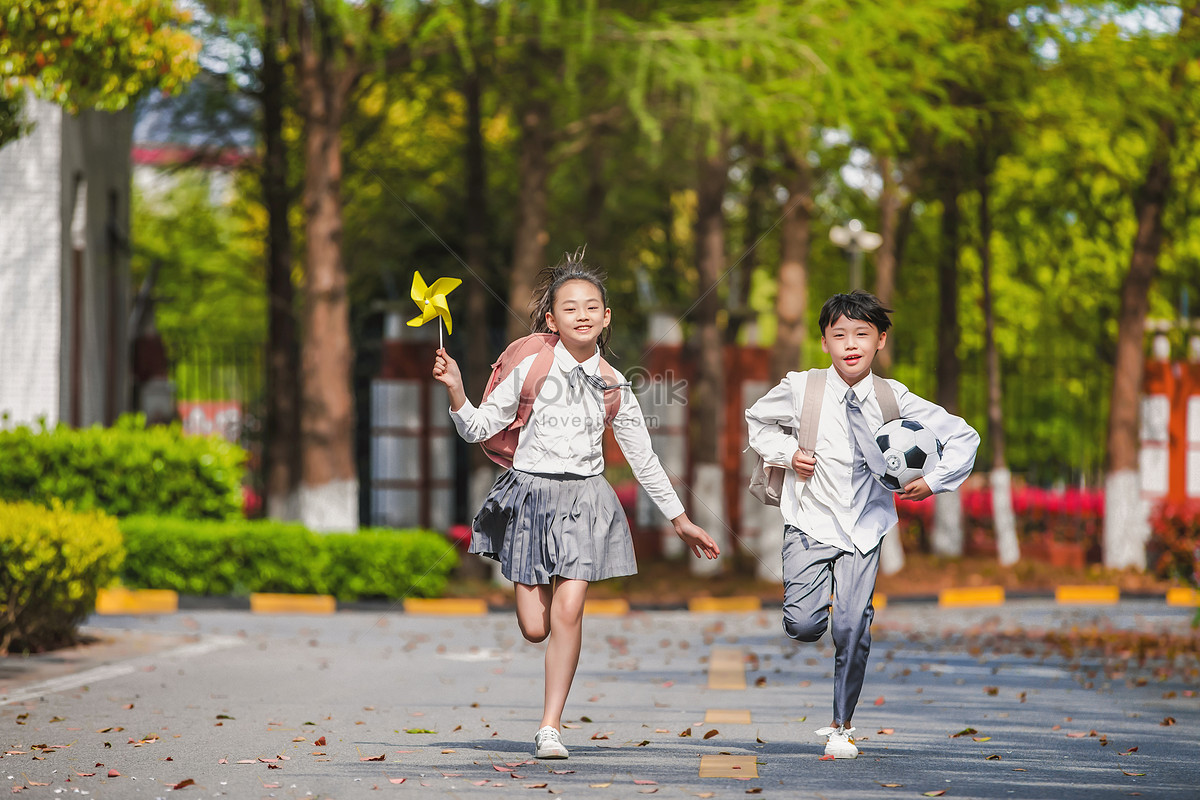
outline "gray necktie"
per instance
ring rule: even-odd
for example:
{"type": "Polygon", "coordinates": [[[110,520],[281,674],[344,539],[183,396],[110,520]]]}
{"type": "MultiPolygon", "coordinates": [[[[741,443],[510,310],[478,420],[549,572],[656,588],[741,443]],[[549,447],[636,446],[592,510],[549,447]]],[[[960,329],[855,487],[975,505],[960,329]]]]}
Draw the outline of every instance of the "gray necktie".
{"type": "Polygon", "coordinates": [[[568,383],[570,388],[574,389],[581,380],[585,382],[593,388],[602,392],[608,391],[614,389],[627,387],[631,385],[628,381],[610,385],[599,375],[588,375],[580,364],[571,370],[568,374],[568,383]]]}
{"type": "Polygon", "coordinates": [[[853,388],[848,388],[846,395],[846,402],[847,416],[853,447],[856,467],[864,459],[869,470],[876,475],[882,475],[886,468],[882,453],[870,433],[855,395],[853,388]]]}

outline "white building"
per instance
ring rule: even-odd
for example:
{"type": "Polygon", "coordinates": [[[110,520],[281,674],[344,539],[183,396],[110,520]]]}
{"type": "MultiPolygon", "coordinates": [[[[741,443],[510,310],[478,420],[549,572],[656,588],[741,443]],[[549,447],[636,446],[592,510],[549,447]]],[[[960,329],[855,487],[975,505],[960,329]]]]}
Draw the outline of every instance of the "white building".
{"type": "Polygon", "coordinates": [[[128,111],[116,113],[85,111],[72,116],[53,104],[30,99],[24,108],[28,119],[37,125],[31,134],[0,149],[0,415],[7,415],[6,427],[44,419],[49,425],[61,421],[74,425],[109,424],[130,405],[127,322],[130,311],[128,245],[133,115],[128,111]]]}

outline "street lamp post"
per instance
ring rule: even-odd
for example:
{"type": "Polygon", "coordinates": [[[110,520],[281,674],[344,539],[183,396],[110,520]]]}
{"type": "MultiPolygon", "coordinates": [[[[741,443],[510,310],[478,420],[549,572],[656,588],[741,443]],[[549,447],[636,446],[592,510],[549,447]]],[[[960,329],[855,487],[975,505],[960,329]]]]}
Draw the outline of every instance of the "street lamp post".
{"type": "Polygon", "coordinates": [[[852,218],[846,226],[833,226],[829,234],[831,241],[845,252],[849,261],[849,281],[851,290],[863,288],[862,261],[862,253],[875,251],[882,243],[882,238],[879,234],[865,230],[861,221],[852,218]]]}

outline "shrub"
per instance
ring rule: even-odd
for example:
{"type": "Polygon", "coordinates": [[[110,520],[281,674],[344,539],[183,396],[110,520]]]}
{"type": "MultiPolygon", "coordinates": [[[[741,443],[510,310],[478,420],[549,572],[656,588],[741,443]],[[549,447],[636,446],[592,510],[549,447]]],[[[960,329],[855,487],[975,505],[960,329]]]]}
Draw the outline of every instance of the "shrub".
{"type": "Polygon", "coordinates": [[[129,587],[167,589],[194,595],[246,595],[252,592],[310,593],[331,594],[342,600],[436,596],[444,591],[449,573],[459,561],[452,545],[438,533],[421,530],[366,529],[353,534],[316,534],[297,524],[255,520],[199,521],[149,517],[129,517],[120,522],[127,553],[121,580],[129,587]]]}
{"type": "Polygon", "coordinates": [[[1194,586],[1200,586],[1200,503],[1193,501],[1182,504],[1164,503],[1156,505],[1151,516],[1151,537],[1148,543],[1148,566],[1160,577],[1181,579],[1194,586]]]}
{"type": "Polygon", "coordinates": [[[243,449],[218,437],[185,435],[179,425],[146,427],[143,415],[126,415],[110,428],[74,429],[64,425],[34,429],[25,426],[0,431],[0,500],[27,501],[49,506],[56,499],[82,510],[98,509],[112,515],[152,514],[222,519],[240,515],[243,500],[241,486],[246,455],[243,449]]]}
{"type": "Polygon", "coordinates": [[[18,649],[37,651],[69,644],[75,640],[77,625],[94,610],[97,590],[115,579],[122,557],[121,535],[115,520],[100,512],[74,513],[55,503],[46,508],[29,503],[0,503],[0,655],[18,649]]]}

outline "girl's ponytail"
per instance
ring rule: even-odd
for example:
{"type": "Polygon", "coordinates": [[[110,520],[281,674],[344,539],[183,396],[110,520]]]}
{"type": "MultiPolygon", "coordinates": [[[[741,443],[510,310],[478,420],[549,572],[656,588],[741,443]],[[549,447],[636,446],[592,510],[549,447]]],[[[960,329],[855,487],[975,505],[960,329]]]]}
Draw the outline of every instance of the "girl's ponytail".
{"type": "MultiPolygon", "coordinates": [[[[572,253],[566,253],[556,266],[543,269],[538,275],[538,279],[533,292],[534,308],[531,315],[533,333],[545,333],[550,332],[546,322],[546,315],[551,312],[558,289],[564,284],[573,280],[587,281],[597,287],[601,294],[603,307],[608,308],[607,290],[604,283],[606,276],[603,272],[588,265],[583,261],[586,248],[585,244],[572,253]]],[[[602,354],[606,353],[611,329],[606,327],[599,336],[597,343],[602,354]]]]}

